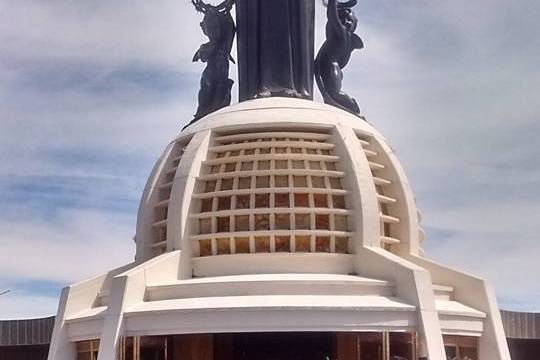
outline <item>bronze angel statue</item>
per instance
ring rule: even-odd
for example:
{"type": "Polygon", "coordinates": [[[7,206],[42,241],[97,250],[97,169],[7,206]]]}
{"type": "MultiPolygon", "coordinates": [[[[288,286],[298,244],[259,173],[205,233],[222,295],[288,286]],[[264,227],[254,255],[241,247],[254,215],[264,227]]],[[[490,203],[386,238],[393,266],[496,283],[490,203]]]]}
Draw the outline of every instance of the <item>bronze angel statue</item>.
{"type": "Polygon", "coordinates": [[[191,0],[196,10],[204,14],[204,18],[200,24],[204,34],[208,37],[209,41],[201,45],[193,57],[194,62],[200,61],[206,63],[206,67],[202,74],[198,99],[198,108],[193,120],[190,124],[207,115],[223,107],[230,105],[231,99],[231,91],[234,81],[229,78],[229,62],[235,62],[231,55],[231,50],[236,31],[234,21],[230,13],[235,0],[227,0],[218,5],[205,4],[202,0],[191,0]]]}
{"type": "Polygon", "coordinates": [[[354,98],[342,91],[342,84],[343,76],[342,69],[347,65],[354,50],[363,48],[363,42],[354,32],[357,26],[357,19],[351,8],[357,4],[357,0],[350,0],[346,2],[340,2],[337,0],[328,0],[327,5],[327,13],[326,40],[322,46],[315,60],[314,69],[316,82],[326,103],[358,115],[360,114],[360,110],[354,98]]]}

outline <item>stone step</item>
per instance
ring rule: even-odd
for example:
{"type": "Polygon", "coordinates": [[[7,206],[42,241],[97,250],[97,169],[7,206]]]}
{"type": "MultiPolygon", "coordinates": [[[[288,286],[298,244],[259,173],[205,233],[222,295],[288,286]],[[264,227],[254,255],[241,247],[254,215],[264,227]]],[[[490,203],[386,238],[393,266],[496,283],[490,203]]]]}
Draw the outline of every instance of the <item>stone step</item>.
{"type": "Polygon", "coordinates": [[[368,295],[381,296],[394,296],[394,285],[386,281],[372,279],[349,275],[319,274],[261,274],[259,275],[246,275],[199,278],[184,280],[177,280],[149,285],[146,289],[145,301],[160,301],[164,300],[211,297],[244,296],[287,295],[339,295],[362,296],[368,295]]]}
{"type": "Polygon", "coordinates": [[[203,311],[238,310],[244,312],[248,310],[257,310],[286,309],[311,310],[324,309],[338,311],[366,311],[370,312],[391,311],[415,311],[416,307],[397,298],[385,296],[359,295],[252,295],[248,296],[230,296],[161,300],[141,302],[127,311],[127,315],[146,312],[151,314],[168,312],[173,313],[187,311],[203,311]]]}

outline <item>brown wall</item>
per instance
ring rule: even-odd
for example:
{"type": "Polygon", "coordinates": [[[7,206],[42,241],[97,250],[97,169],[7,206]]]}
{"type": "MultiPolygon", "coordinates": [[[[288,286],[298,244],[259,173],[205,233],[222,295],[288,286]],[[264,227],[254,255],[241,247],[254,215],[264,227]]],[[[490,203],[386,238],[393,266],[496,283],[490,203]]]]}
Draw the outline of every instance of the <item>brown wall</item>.
{"type": "Polygon", "coordinates": [[[186,335],[174,336],[172,337],[173,345],[173,360],[211,360],[214,358],[213,334],[194,334],[192,335],[186,335]]]}

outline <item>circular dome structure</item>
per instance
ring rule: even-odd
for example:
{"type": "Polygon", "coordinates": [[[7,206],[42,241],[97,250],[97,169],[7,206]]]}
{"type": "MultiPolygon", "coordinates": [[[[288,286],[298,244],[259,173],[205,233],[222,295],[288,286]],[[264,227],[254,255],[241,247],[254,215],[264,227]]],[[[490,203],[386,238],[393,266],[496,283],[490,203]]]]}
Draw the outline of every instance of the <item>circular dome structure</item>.
{"type": "Polygon", "coordinates": [[[510,360],[495,296],[483,280],[440,265],[421,255],[420,244],[423,237],[413,195],[399,162],[385,139],[365,121],[333,107],[304,100],[280,98],[269,98],[243,102],[217,111],[190,126],[171,142],[155,165],[143,194],[138,216],[136,261],[63,290],[48,359],[73,360],[77,354],[97,355],[100,360],[115,359],[120,353],[127,358],[145,360],[143,349],[155,351],[147,354],[178,354],[172,357],[210,360],[244,352],[247,346],[256,350],[249,358],[263,358],[259,350],[272,343],[272,358],[291,358],[290,354],[312,354],[304,358],[325,358],[324,354],[335,354],[335,358],[375,358],[389,360],[395,355],[408,359],[444,359],[465,346],[472,359],[510,360]],[[364,355],[365,344],[373,348],[378,356],[364,355]],[[311,353],[313,345],[325,343],[316,356],[311,353]]]}
{"type": "Polygon", "coordinates": [[[355,249],[362,245],[379,246],[396,254],[418,254],[422,231],[419,227],[414,198],[405,175],[387,141],[368,123],[336,108],[310,101],[284,98],[269,98],[245,102],[220,110],[189,127],[171,142],[156,164],[148,182],[140,207],[136,239],[138,260],[146,260],[165,252],[179,249],[192,261],[184,261],[186,276],[210,276],[260,272],[302,272],[353,273],[355,249]]]}

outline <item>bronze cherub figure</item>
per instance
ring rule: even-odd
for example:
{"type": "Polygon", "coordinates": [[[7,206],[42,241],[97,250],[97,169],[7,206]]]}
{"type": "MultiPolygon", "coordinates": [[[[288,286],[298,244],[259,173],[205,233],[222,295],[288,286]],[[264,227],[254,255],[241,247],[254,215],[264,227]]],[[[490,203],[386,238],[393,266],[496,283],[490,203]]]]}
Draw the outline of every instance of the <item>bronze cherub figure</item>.
{"type": "Polygon", "coordinates": [[[357,4],[357,0],[353,0],[343,3],[336,0],[328,0],[327,11],[326,40],[319,51],[314,65],[315,78],[324,100],[328,104],[332,105],[360,116],[360,110],[354,98],[342,91],[343,69],[349,62],[352,52],[356,49],[363,49],[363,43],[361,38],[354,33],[357,26],[357,19],[351,8],[357,4]]]}
{"type": "Polygon", "coordinates": [[[206,43],[202,44],[193,57],[194,62],[200,61],[207,64],[205,69],[202,74],[200,84],[200,89],[198,97],[198,108],[193,120],[190,124],[207,115],[223,107],[230,105],[231,99],[231,91],[234,81],[229,78],[229,61],[234,62],[234,60],[230,54],[236,30],[233,18],[230,13],[235,0],[227,0],[218,5],[211,5],[203,3],[202,0],[191,0],[198,12],[204,13],[204,17],[200,25],[204,33],[210,40],[206,43]]]}

